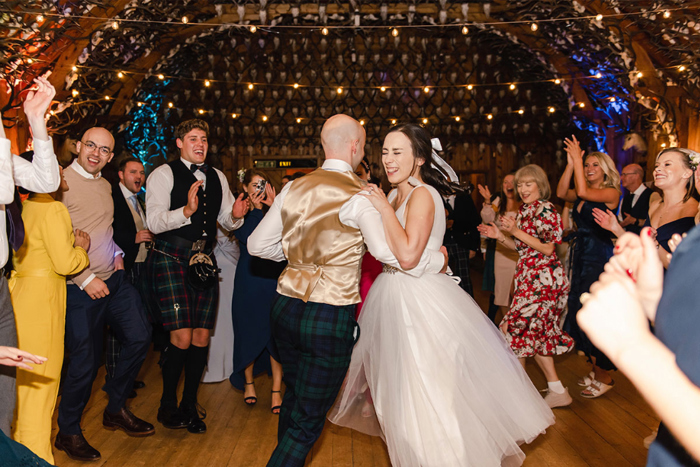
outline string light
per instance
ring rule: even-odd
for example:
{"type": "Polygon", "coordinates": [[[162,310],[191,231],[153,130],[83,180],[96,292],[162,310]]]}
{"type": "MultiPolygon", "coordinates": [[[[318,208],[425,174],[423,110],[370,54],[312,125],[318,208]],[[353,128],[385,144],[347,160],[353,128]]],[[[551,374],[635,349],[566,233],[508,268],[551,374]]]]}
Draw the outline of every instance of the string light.
{"type": "Polygon", "coordinates": [[[424,91],[425,93],[429,93],[430,89],[427,85],[425,88],[424,86],[424,91]]]}
{"type": "Polygon", "coordinates": [[[386,91],[386,87],[385,86],[381,86],[380,89],[381,92],[385,92],[386,91]]]}
{"type": "Polygon", "coordinates": [[[337,91],[337,94],[341,94],[343,93],[343,89],[342,87],[338,87],[336,91],[337,91]]]}
{"type": "Polygon", "coordinates": [[[666,143],[661,143],[661,148],[665,148],[667,145],[666,143]]]}
{"type": "Polygon", "coordinates": [[[114,21],[113,23],[112,21],[112,27],[114,30],[118,30],[119,26],[119,25],[118,21],[114,21]]]}
{"type": "Polygon", "coordinates": [[[169,108],[173,108],[174,105],[173,102],[169,102],[168,105],[169,108]]]}
{"type": "Polygon", "coordinates": [[[643,73],[641,71],[637,73],[636,76],[637,78],[641,78],[643,77],[643,73]]]}
{"type": "Polygon", "coordinates": [[[550,113],[554,113],[555,112],[555,108],[553,107],[549,107],[549,109],[548,109],[550,113]]]}
{"type": "Polygon", "coordinates": [[[487,114],[487,116],[486,116],[488,120],[492,120],[493,119],[493,115],[491,114],[487,114]]]}
{"type": "Polygon", "coordinates": [[[106,95],[105,94],[104,99],[108,101],[110,100],[110,96],[109,95],[106,95]]]}
{"type": "Polygon", "coordinates": [[[599,72],[598,71],[595,75],[595,77],[599,79],[602,78],[602,74],[599,72]]]}
{"type": "Polygon", "coordinates": [[[520,109],[516,112],[521,115],[525,114],[524,113],[524,110],[522,109],[520,109]]]}
{"type": "Polygon", "coordinates": [[[456,122],[458,122],[462,119],[458,116],[456,116],[455,119],[456,122]]]}
{"type": "Polygon", "coordinates": [[[603,19],[603,15],[601,14],[597,14],[599,15],[596,15],[595,19],[598,21],[601,21],[603,19]]]}
{"type": "Polygon", "coordinates": [[[251,25],[249,29],[251,33],[255,33],[257,31],[257,27],[255,25],[251,25]]]}
{"type": "Polygon", "coordinates": [[[202,113],[203,115],[205,111],[203,109],[199,109],[198,112],[201,116],[202,113]]]}
{"type": "Polygon", "coordinates": [[[254,86],[252,83],[248,85],[248,89],[251,90],[255,89],[254,88],[254,86]]]}
{"type": "Polygon", "coordinates": [[[468,86],[467,84],[467,89],[470,90],[474,89],[473,88],[473,85],[469,84],[468,86]]]}
{"type": "Polygon", "coordinates": [[[181,21],[182,21],[183,24],[187,24],[188,23],[188,19],[187,16],[183,16],[181,21]]]}
{"type": "Polygon", "coordinates": [[[509,89],[511,90],[515,90],[516,88],[515,84],[510,84],[509,89]]]}
{"type": "Polygon", "coordinates": [[[561,82],[561,80],[559,79],[555,79],[554,82],[555,84],[559,85],[561,82]]]}
{"type": "Polygon", "coordinates": [[[238,114],[234,113],[232,115],[233,120],[234,118],[235,120],[238,116],[238,114]]]}
{"type": "Polygon", "coordinates": [[[667,19],[668,18],[671,16],[671,12],[667,10],[665,12],[664,10],[663,17],[667,19]]]}
{"type": "Polygon", "coordinates": [[[461,31],[463,35],[467,35],[469,31],[467,26],[463,26],[461,31]]]}
{"type": "Polygon", "coordinates": [[[73,97],[77,97],[79,95],[79,91],[75,89],[72,90],[72,95],[73,97]]]}
{"type": "Polygon", "coordinates": [[[321,33],[324,35],[328,35],[329,31],[328,28],[324,27],[323,29],[322,27],[321,33]]]}
{"type": "Polygon", "coordinates": [[[297,118],[296,121],[297,124],[301,123],[302,119],[301,118],[297,118]]]}
{"type": "Polygon", "coordinates": [[[211,83],[210,82],[209,80],[205,80],[204,85],[206,86],[204,87],[209,87],[211,83]]]}
{"type": "Polygon", "coordinates": [[[391,122],[392,125],[395,125],[397,121],[396,119],[392,119],[391,122]]]}
{"type": "Polygon", "coordinates": [[[120,71],[120,73],[119,71],[117,75],[118,77],[119,78],[123,78],[124,74],[120,71]]]}
{"type": "Polygon", "coordinates": [[[44,21],[44,16],[42,15],[38,15],[36,19],[38,23],[39,22],[40,23],[44,21]]]}
{"type": "Polygon", "coordinates": [[[293,87],[294,89],[298,89],[299,88],[299,84],[298,83],[294,83],[293,87]]]}
{"type": "Polygon", "coordinates": [[[611,97],[610,100],[610,102],[616,102],[616,98],[615,97],[611,97]]]}
{"type": "Polygon", "coordinates": [[[585,103],[583,102],[581,102],[578,104],[579,108],[585,108],[585,103]]]}
{"type": "Polygon", "coordinates": [[[393,28],[391,32],[391,33],[393,37],[397,37],[399,34],[399,32],[397,28],[393,28]]]}
{"type": "Polygon", "coordinates": [[[681,73],[682,72],[686,70],[686,67],[683,65],[682,65],[678,67],[678,69],[681,73]]]}
{"type": "MultiPolygon", "coordinates": [[[[142,107],[143,103],[141,102],[137,102],[137,105],[138,107],[142,107]]],[[[203,113],[203,111],[200,111],[200,113],[203,113]]]]}
{"type": "Polygon", "coordinates": [[[360,123],[363,127],[365,124],[365,120],[361,119],[360,122],[360,123]]]}
{"type": "Polygon", "coordinates": [[[33,63],[33,59],[32,58],[28,58],[27,61],[28,64],[32,64],[33,63]]]}
{"type": "Polygon", "coordinates": [[[72,66],[72,68],[71,68],[73,72],[77,72],[78,70],[77,66],[72,66]]]}
{"type": "Polygon", "coordinates": [[[265,122],[267,122],[268,118],[266,115],[263,115],[262,117],[262,121],[265,122]]]}
{"type": "Polygon", "coordinates": [[[160,80],[164,80],[164,78],[165,78],[163,74],[159,74],[158,77],[160,80]]]}
{"type": "Polygon", "coordinates": [[[538,30],[538,26],[537,23],[532,23],[530,27],[533,32],[538,30]]]}
{"type": "Polygon", "coordinates": [[[428,124],[428,120],[429,119],[425,118],[422,120],[423,124],[428,124]]]}

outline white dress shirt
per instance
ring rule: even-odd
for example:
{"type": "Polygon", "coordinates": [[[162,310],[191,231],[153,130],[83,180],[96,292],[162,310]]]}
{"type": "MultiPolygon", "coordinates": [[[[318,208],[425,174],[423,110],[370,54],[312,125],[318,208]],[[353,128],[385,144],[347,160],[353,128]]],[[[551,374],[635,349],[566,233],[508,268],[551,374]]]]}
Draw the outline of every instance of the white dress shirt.
{"type": "MultiPolygon", "coordinates": [[[[381,215],[364,195],[356,194],[342,206],[339,212],[339,221],[349,227],[359,229],[371,254],[379,261],[400,269],[400,265],[388,246],[382,221],[381,215]]],[[[286,195],[293,183],[292,181],[286,184],[280,193],[275,199],[270,209],[248,240],[248,250],[251,255],[282,262],[285,258],[282,246],[283,225],[281,211],[286,195]]],[[[445,256],[440,252],[425,249],[418,265],[414,268],[405,272],[418,277],[427,272],[438,273],[444,266],[445,256]]],[[[332,159],[327,159],[322,166],[323,170],[343,172],[353,171],[351,166],[344,161],[332,159]]]]}
{"type": "Polygon", "coordinates": [[[9,139],[0,137],[0,268],[5,266],[9,254],[6,227],[6,220],[5,205],[13,202],[16,185],[36,193],[51,193],[58,190],[61,180],[58,163],[54,153],[52,140],[44,141],[34,138],[34,154],[32,164],[18,156],[11,154],[11,144],[9,139]]]}
{"type": "MultiPolygon", "coordinates": [[[[170,198],[174,183],[173,171],[168,164],[163,164],[152,172],[147,180],[146,201],[147,211],[146,215],[148,228],[154,235],[170,231],[191,224],[191,219],[184,216],[184,206],[170,211],[170,198]]],[[[222,202],[217,218],[220,225],[227,230],[234,230],[240,228],[243,224],[243,219],[233,219],[232,210],[235,200],[229,186],[228,181],[222,172],[210,166],[208,170],[214,170],[218,176],[222,187],[222,202]]],[[[202,171],[198,170],[192,174],[198,179],[205,182],[202,187],[206,192],[206,175],[202,171]]],[[[189,169],[192,163],[180,158],[181,162],[189,169]]]]}
{"type": "Polygon", "coordinates": [[[643,183],[633,192],[633,196],[631,206],[634,207],[640,196],[647,188],[643,183]]]}

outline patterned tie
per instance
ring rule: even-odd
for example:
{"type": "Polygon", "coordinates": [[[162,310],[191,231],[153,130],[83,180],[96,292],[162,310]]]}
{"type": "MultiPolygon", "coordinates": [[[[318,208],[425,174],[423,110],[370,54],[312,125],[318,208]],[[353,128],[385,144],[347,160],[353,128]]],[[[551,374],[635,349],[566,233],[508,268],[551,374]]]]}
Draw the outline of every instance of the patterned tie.
{"type": "Polygon", "coordinates": [[[194,173],[198,170],[202,171],[205,175],[206,174],[208,169],[208,165],[206,164],[197,165],[195,164],[191,164],[190,169],[192,173],[194,173]]]}
{"type": "Polygon", "coordinates": [[[141,219],[143,224],[144,229],[146,224],[145,220],[145,216],[142,209],[141,210],[140,204],[138,198],[136,194],[131,195],[129,199],[135,211],[141,219]]]}

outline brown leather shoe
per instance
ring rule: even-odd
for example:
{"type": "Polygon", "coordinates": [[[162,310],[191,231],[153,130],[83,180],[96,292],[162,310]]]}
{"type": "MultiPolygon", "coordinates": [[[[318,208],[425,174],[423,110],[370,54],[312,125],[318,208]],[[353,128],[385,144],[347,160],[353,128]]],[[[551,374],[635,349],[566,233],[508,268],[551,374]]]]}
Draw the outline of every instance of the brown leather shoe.
{"type": "Polygon", "coordinates": [[[74,435],[64,435],[59,432],[56,437],[54,445],[57,449],[65,452],[71,459],[79,461],[98,461],[101,457],[100,452],[90,446],[82,434],[74,435]]]}
{"type": "Polygon", "coordinates": [[[103,414],[103,426],[110,430],[122,429],[127,435],[135,437],[141,437],[153,435],[155,432],[154,426],[146,421],[140,419],[130,412],[127,408],[123,407],[119,412],[112,414],[106,411],[103,414]]]}

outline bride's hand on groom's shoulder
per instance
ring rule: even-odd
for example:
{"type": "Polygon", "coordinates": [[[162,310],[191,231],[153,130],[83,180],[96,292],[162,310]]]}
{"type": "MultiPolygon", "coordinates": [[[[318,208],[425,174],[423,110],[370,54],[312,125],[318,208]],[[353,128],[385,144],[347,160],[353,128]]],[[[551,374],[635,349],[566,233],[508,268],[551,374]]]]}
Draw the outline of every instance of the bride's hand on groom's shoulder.
{"type": "Polygon", "coordinates": [[[382,189],[376,185],[370,183],[359,193],[369,199],[369,200],[377,210],[381,212],[385,208],[387,207],[392,208],[386,197],[382,189]]]}

